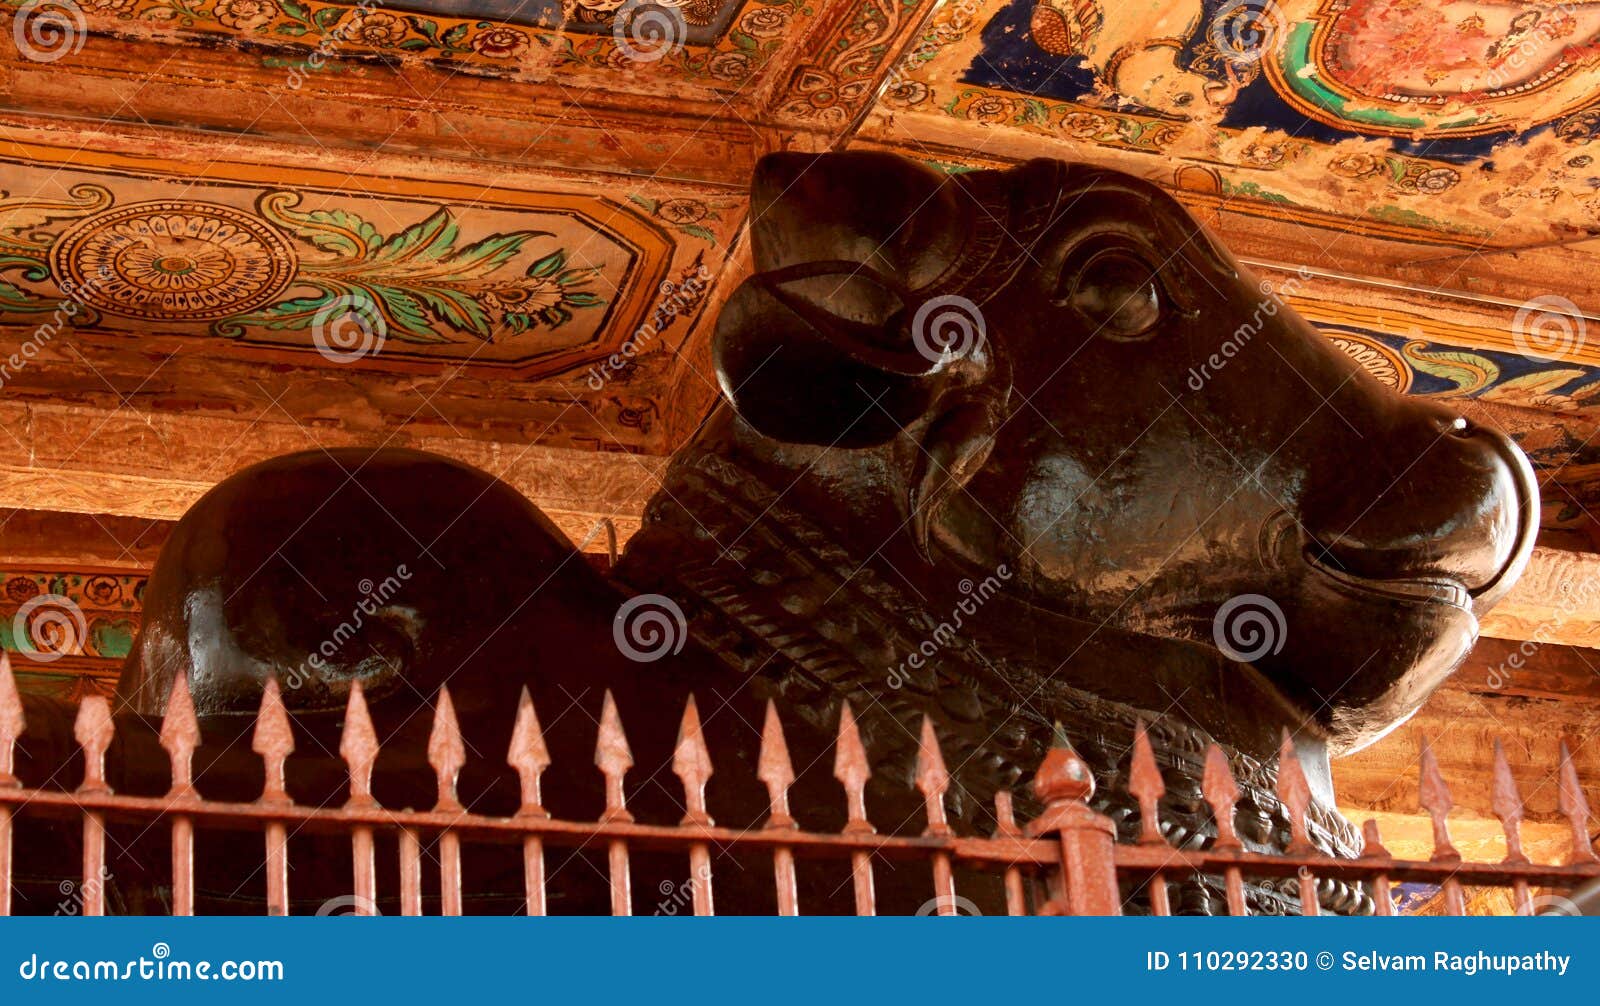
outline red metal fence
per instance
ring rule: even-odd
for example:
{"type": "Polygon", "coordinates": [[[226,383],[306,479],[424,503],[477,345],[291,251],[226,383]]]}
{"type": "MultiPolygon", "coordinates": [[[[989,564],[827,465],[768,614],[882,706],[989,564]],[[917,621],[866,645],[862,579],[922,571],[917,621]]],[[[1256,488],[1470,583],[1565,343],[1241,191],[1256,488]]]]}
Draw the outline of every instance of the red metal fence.
{"type": "Polygon", "coordinates": [[[373,799],[370,778],[380,748],[358,683],[352,688],[339,753],[348,768],[349,798],[341,808],[295,805],[285,788],[285,764],[295,748],[289,719],[275,681],[265,690],[251,745],[266,766],[265,790],[253,803],[204,800],[192,786],[191,763],[200,734],[185,680],[177,679],[160,734],[170,758],[172,787],[164,797],[114,794],[105,781],[105,756],[114,735],[110,704],[101,696],[82,700],[74,731],[86,763],[83,782],[73,793],[23,788],[13,774],[14,747],[26,726],[8,661],[0,653],[0,915],[11,914],[13,814],[31,808],[81,816],[83,835],[83,915],[103,915],[107,819],[164,820],[171,831],[172,913],[193,914],[195,825],[258,831],[264,838],[268,914],[287,914],[289,902],[288,835],[302,828],[347,835],[353,852],[353,902],[359,915],[370,912],[377,899],[376,836],[382,831],[398,836],[401,913],[422,914],[423,841],[437,843],[442,913],[462,912],[461,840],[521,843],[528,915],[546,913],[545,847],[602,844],[608,853],[612,914],[630,914],[630,848],[667,849],[687,854],[694,914],[715,912],[711,849],[741,847],[770,851],[779,914],[797,915],[796,856],[844,858],[850,865],[857,915],[875,914],[874,859],[879,856],[926,861],[939,914],[957,914],[955,865],[1003,874],[1008,914],[1115,915],[1124,909],[1121,881],[1131,881],[1153,915],[1170,915],[1168,884],[1192,875],[1223,876],[1231,914],[1246,914],[1244,879],[1298,876],[1302,912],[1318,913],[1317,878],[1332,877],[1368,885],[1380,914],[1392,914],[1391,881],[1418,881],[1441,886],[1449,913],[1465,914],[1464,886],[1511,888],[1519,913],[1531,912],[1535,887],[1565,891],[1600,874],[1589,838],[1589,811],[1569,753],[1562,747],[1559,806],[1572,824],[1572,846],[1568,865],[1534,865],[1520,850],[1521,799],[1497,742],[1491,807],[1504,825],[1509,854],[1502,863],[1463,862],[1451,843],[1446,816],[1452,800],[1430,751],[1423,751],[1420,801],[1433,820],[1435,851],[1428,861],[1395,860],[1382,848],[1375,822],[1367,821],[1365,853],[1352,860],[1319,854],[1308,839],[1306,820],[1311,794],[1289,737],[1284,737],[1277,791],[1290,816],[1292,841],[1282,855],[1247,851],[1233,828],[1238,791],[1225,755],[1214,745],[1207,754],[1202,788],[1218,833],[1205,850],[1173,848],[1160,834],[1158,804],[1165,787],[1142,723],[1134,735],[1128,789],[1141,808],[1141,835],[1135,843],[1117,843],[1113,821],[1090,807],[1095,784],[1087,764],[1062,739],[1039,766],[1031,785],[1044,811],[1023,827],[1015,823],[1010,792],[995,795],[996,833],[986,838],[955,835],[944,802],[950,780],[931,721],[923,723],[916,777],[930,822],[921,836],[879,835],[866,816],[865,796],[870,764],[848,703],[840,720],[833,773],[846,793],[847,823],[839,833],[805,832],[790,813],[787,792],[795,777],[775,707],[767,707],[757,772],[771,799],[765,827],[742,830],[716,826],[705,810],[711,764],[692,697],[684,713],[673,760],[689,812],[678,826],[637,824],[627,810],[623,780],[633,761],[615,704],[606,694],[594,759],[605,780],[605,810],[598,821],[558,821],[541,806],[540,779],[551,762],[532,702],[524,691],[506,761],[521,776],[521,808],[510,818],[469,813],[457,798],[456,779],[467,758],[448,690],[440,691],[426,756],[437,777],[437,803],[428,811],[393,811],[373,799]]]}

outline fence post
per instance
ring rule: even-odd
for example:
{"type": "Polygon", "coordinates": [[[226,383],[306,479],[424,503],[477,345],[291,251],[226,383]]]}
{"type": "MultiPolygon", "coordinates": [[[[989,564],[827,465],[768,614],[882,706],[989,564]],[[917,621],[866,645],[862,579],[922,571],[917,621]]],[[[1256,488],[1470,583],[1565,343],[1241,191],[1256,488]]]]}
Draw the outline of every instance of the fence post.
{"type": "Polygon", "coordinates": [[[1056,742],[1039,766],[1032,784],[1035,795],[1046,805],[1044,811],[1027,827],[1028,834],[1036,838],[1056,834],[1061,846],[1061,865],[1065,904],[1051,907],[1077,917],[1121,915],[1121,901],[1115,866],[1115,828],[1112,821],[1087,805],[1096,788],[1090,769],[1069,745],[1059,724],[1056,728],[1056,742]]]}

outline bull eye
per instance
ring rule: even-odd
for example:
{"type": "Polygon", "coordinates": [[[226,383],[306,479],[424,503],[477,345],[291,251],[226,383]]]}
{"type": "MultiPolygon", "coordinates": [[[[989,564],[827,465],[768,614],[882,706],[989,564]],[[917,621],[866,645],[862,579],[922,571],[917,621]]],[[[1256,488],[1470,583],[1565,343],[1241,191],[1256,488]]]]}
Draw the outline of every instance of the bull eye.
{"type": "Polygon", "coordinates": [[[1130,340],[1144,337],[1154,330],[1162,315],[1162,295],[1154,270],[1142,257],[1121,249],[1108,249],[1094,255],[1078,270],[1062,278],[1071,284],[1070,292],[1064,299],[1102,335],[1111,339],[1130,340]]]}

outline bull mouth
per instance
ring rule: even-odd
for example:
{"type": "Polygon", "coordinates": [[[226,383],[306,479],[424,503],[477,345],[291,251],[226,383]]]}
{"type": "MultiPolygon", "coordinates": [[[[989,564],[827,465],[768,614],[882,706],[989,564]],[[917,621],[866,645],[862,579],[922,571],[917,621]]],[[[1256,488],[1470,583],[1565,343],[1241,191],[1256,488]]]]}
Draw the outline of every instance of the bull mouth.
{"type": "Polygon", "coordinates": [[[1319,558],[1315,549],[1307,547],[1302,553],[1304,561],[1311,569],[1335,583],[1358,593],[1402,602],[1444,605],[1472,616],[1474,609],[1473,593],[1462,583],[1447,577],[1389,578],[1371,578],[1353,574],[1319,558]]]}

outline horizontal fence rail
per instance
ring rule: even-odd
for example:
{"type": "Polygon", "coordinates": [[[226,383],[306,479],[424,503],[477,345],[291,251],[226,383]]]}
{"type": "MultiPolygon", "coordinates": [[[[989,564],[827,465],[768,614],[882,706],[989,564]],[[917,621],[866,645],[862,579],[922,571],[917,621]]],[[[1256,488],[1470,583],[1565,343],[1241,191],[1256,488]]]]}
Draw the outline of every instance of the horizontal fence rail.
{"type": "Polygon", "coordinates": [[[794,772],[775,705],[767,703],[756,773],[771,801],[765,824],[752,830],[718,827],[706,811],[705,793],[713,770],[693,697],[684,709],[672,761],[688,811],[678,825],[639,824],[627,809],[624,779],[634,762],[614,700],[606,692],[593,759],[604,780],[605,807],[597,821],[560,821],[541,805],[541,778],[552,763],[533,702],[523,691],[506,760],[521,780],[521,807],[509,817],[479,815],[462,806],[455,787],[467,755],[448,689],[439,690],[426,755],[437,781],[437,800],[430,810],[393,810],[378,804],[370,784],[380,748],[359,682],[352,683],[339,751],[348,771],[348,800],[340,807],[313,807],[294,803],[285,786],[285,768],[294,751],[293,730],[276,681],[268,681],[256,719],[251,747],[266,768],[263,792],[251,803],[208,800],[193,788],[192,762],[201,734],[185,678],[176,678],[159,735],[170,761],[171,789],[159,798],[116,794],[106,782],[106,755],[115,734],[111,707],[103,696],[81,701],[73,733],[85,759],[83,783],[73,792],[24,788],[14,774],[14,747],[25,731],[22,703],[7,658],[0,652],[0,916],[12,913],[14,814],[27,809],[76,816],[82,823],[82,913],[105,914],[106,821],[165,822],[171,833],[171,913],[193,915],[196,825],[259,832],[269,915],[289,913],[289,834],[300,830],[346,836],[351,844],[354,914],[373,914],[377,899],[376,839],[380,833],[397,838],[401,914],[422,915],[423,838],[437,842],[442,915],[463,913],[462,840],[520,844],[527,915],[546,914],[546,846],[605,848],[612,914],[631,915],[630,850],[680,851],[688,857],[693,914],[714,915],[713,848],[744,847],[770,854],[778,914],[798,915],[796,858],[834,858],[848,865],[857,915],[875,915],[874,858],[928,862],[936,914],[957,915],[956,865],[1003,876],[1007,914],[1121,915],[1127,888],[1152,915],[1171,915],[1169,885],[1197,875],[1223,878],[1229,914],[1246,915],[1245,879],[1298,877],[1300,911],[1318,914],[1317,878],[1337,878],[1366,885],[1380,915],[1393,915],[1392,882],[1417,881],[1440,886],[1450,914],[1466,914],[1465,886],[1510,888],[1519,915],[1533,912],[1535,888],[1565,891],[1600,875],[1589,837],[1589,810],[1569,751],[1561,749],[1559,808],[1572,824],[1571,850],[1566,865],[1532,864],[1521,850],[1522,801],[1500,745],[1495,744],[1492,808],[1504,827],[1509,855],[1500,863],[1464,862],[1451,842],[1447,818],[1453,802],[1430,748],[1423,746],[1420,803],[1433,822],[1434,852],[1428,861],[1392,859],[1369,819],[1362,857],[1342,859],[1317,852],[1307,834],[1311,793],[1292,742],[1284,733],[1276,789],[1290,820],[1290,843],[1281,854],[1247,850],[1234,828],[1234,807],[1241,797],[1225,754],[1216,744],[1208,750],[1200,789],[1213,814],[1216,836],[1205,849],[1175,849],[1161,834],[1159,803],[1166,789],[1143,722],[1135,728],[1127,788],[1140,807],[1138,838],[1119,844],[1113,821],[1090,806],[1096,785],[1088,766],[1059,734],[1031,781],[1043,812],[1023,826],[1016,823],[1011,792],[996,793],[994,835],[957,836],[944,804],[951,782],[931,719],[922,723],[915,777],[929,823],[921,835],[880,835],[867,817],[865,797],[871,766],[849,703],[842,707],[832,772],[844,790],[847,824],[836,834],[801,829],[788,803],[794,772]]]}

